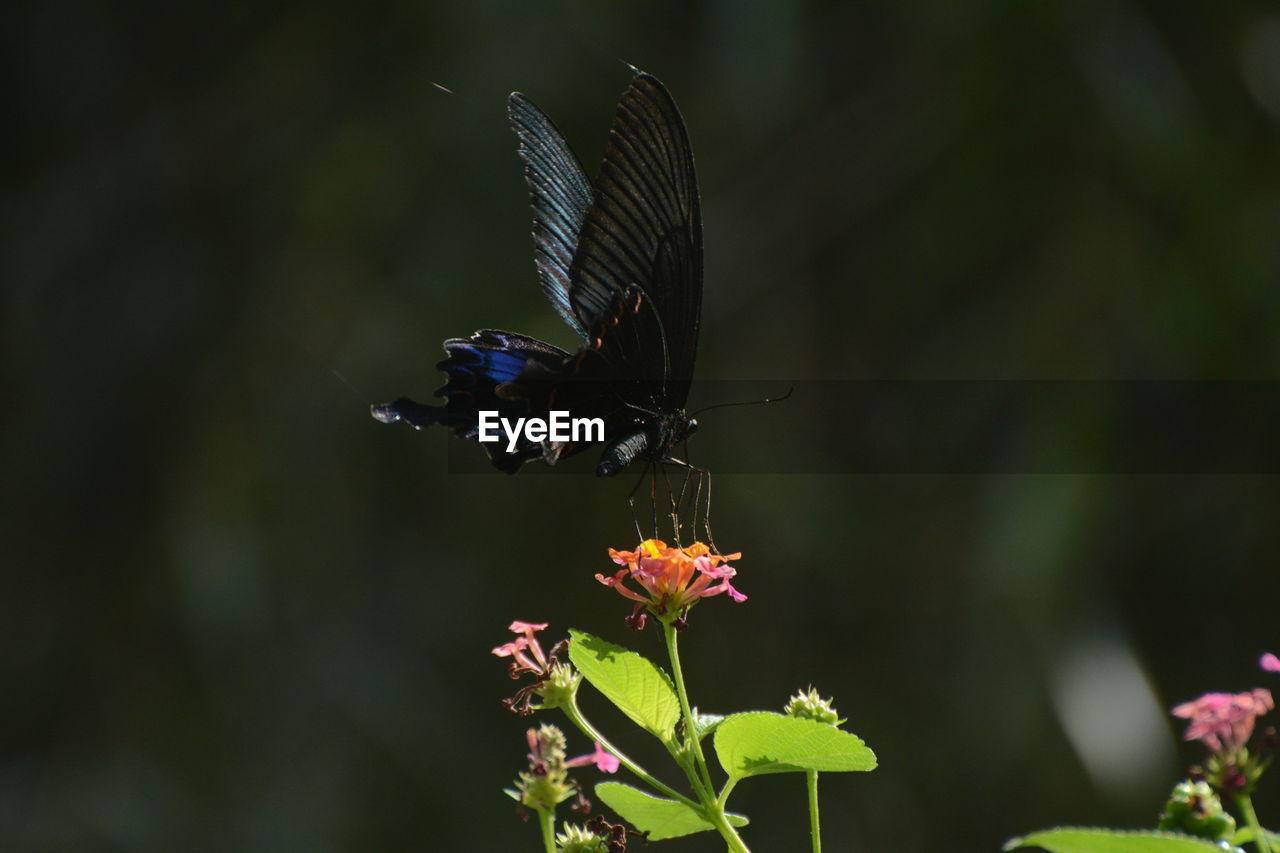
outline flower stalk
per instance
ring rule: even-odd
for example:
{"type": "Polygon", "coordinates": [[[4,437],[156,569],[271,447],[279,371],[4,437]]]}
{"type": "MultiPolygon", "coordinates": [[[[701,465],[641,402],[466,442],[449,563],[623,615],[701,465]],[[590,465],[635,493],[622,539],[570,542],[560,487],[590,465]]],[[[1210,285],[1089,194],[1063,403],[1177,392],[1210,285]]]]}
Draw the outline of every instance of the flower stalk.
{"type": "Polygon", "coordinates": [[[814,770],[806,770],[806,776],[810,821],[811,843],[812,853],[821,853],[821,843],[818,792],[818,772],[814,770]]]}
{"type": "Polygon", "coordinates": [[[723,799],[715,797],[714,788],[698,734],[680,663],[677,634],[673,619],[666,619],[661,623],[682,715],[684,732],[694,763],[690,776],[702,802],[705,816],[715,827],[733,853],[750,853],[748,849],[734,828],[729,824],[725,814],[723,799]]]}
{"type": "Polygon", "coordinates": [[[573,724],[586,736],[599,743],[619,761],[622,766],[656,790],[671,798],[693,808],[699,808],[697,803],[654,777],[640,765],[610,743],[586,718],[578,706],[575,697],[560,708],[573,724]]]}
{"type": "Polygon", "coordinates": [[[1235,795],[1235,803],[1246,823],[1253,832],[1254,841],[1259,853],[1274,853],[1271,845],[1266,832],[1261,826],[1253,806],[1251,797],[1248,793],[1242,792],[1235,795]]]}
{"type": "Polygon", "coordinates": [[[537,812],[541,833],[546,853],[556,853],[555,833],[554,828],[555,820],[553,812],[538,809],[537,812]]]}

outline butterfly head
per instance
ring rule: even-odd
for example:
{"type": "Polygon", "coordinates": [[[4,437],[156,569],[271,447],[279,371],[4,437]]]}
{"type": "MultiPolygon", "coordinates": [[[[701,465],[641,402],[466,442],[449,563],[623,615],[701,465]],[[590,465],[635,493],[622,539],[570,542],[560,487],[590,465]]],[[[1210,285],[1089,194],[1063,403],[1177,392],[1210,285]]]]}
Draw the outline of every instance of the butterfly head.
{"type": "Polygon", "coordinates": [[[698,423],[696,419],[689,417],[685,410],[680,409],[668,413],[660,420],[656,445],[662,447],[664,451],[690,438],[697,431],[698,423]]]}

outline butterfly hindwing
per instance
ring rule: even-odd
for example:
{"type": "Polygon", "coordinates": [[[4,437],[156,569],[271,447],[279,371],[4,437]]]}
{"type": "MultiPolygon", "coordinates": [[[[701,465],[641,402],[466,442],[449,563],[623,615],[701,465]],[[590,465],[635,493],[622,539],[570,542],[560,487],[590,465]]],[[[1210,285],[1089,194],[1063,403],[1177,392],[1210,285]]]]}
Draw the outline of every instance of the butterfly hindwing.
{"type": "MultiPolygon", "coordinates": [[[[529,416],[531,409],[529,400],[504,393],[505,387],[530,370],[559,371],[570,354],[529,336],[497,330],[481,330],[466,338],[455,338],[444,341],[446,356],[436,367],[446,374],[446,383],[434,393],[446,402],[437,406],[422,404],[406,398],[374,407],[372,416],[385,423],[402,421],[418,429],[444,424],[461,437],[474,440],[479,436],[479,411],[495,411],[499,417],[513,419],[529,416]]],[[[484,444],[494,466],[512,474],[527,460],[541,455],[541,446],[528,442],[520,442],[514,451],[508,451],[506,440],[484,444]]]]}

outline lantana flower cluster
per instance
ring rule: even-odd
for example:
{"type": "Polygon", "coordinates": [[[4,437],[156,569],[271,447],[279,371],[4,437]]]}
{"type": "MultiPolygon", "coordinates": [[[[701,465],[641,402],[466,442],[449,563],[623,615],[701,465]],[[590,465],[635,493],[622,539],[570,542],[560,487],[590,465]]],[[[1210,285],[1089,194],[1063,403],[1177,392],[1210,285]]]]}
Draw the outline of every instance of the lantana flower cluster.
{"type": "MultiPolygon", "coordinates": [[[[1235,794],[1251,792],[1271,758],[1263,754],[1273,748],[1274,728],[1268,728],[1263,737],[1263,748],[1250,751],[1249,742],[1254,733],[1257,720],[1276,706],[1271,691],[1262,687],[1238,693],[1212,692],[1173,707],[1171,714],[1189,722],[1183,738],[1202,742],[1211,752],[1203,775],[1216,791],[1235,794]]],[[[1280,673],[1280,660],[1273,653],[1265,653],[1259,660],[1260,669],[1280,673]]]]}
{"type": "Polygon", "coordinates": [[[572,758],[567,757],[565,736],[558,727],[548,724],[544,724],[537,729],[528,729],[527,734],[529,769],[520,773],[513,789],[505,792],[523,806],[537,811],[551,812],[562,802],[579,795],[578,788],[568,774],[568,770],[577,767],[594,765],[603,772],[614,773],[619,767],[619,760],[605,749],[599,742],[595,743],[593,752],[572,758]]]}
{"type": "Polygon", "coordinates": [[[685,616],[689,608],[702,598],[725,594],[739,604],[748,598],[730,582],[738,574],[730,562],[741,558],[741,553],[726,555],[714,553],[705,543],[696,542],[686,547],[672,547],[662,540],[649,539],[640,543],[635,551],[620,551],[610,548],[609,557],[622,568],[609,577],[598,573],[595,579],[636,603],[626,623],[637,630],[643,629],[648,614],[652,614],[662,621],[684,627],[685,616]],[[638,590],[627,584],[628,579],[638,586],[638,590]]]}

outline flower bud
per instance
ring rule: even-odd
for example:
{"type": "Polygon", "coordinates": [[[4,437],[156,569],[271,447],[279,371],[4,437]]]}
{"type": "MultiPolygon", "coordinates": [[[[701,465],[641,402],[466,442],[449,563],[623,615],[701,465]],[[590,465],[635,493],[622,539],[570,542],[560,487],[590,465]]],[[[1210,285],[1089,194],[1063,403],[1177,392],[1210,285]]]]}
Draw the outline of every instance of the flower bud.
{"type": "Polygon", "coordinates": [[[556,835],[557,853],[609,853],[608,841],[587,828],[567,823],[563,832],[556,835]]]}
{"type": "Polygon", "coordinates": [[[816,690],[811,687],[807,692],[799,692],[790,698],[784,710],[787,715],[799,718],[812,720],[834,726],[842,724],[845,720],[840,718],[833,706],[833,699],[822,699],[816,690]]]}
{"type": "Polygon", "coordinates": [[[527,733],[529,770],[520,772],[515,783],[514,790],[509,789],[505,792],[523,806],[541,812],[554,812],[556,806],[575,795],[576,787],[568,777],[566,766],[566,742],[563,732],[555,726],[545,724],[537,729],[529,729],[527,733]]]}
{"type": "Polygon", "coordinates": [[[541,707],[545,709],[551,709],[561,707],[568,704],[575,694],[581,679],[572,665],[566,662],[555,661],[551,666],[548,676],[534,691],[542,698],[541,707]]]}
{"type": "Polygon", "coordinates": [[[1230,837],[1236,829],[1235,819],[1222,808],[1221,801],[1207,782],[1187,780],[1175,786],[1160,818],[1159,828],[1184,833],[1216,842],[1230,837]]]}

